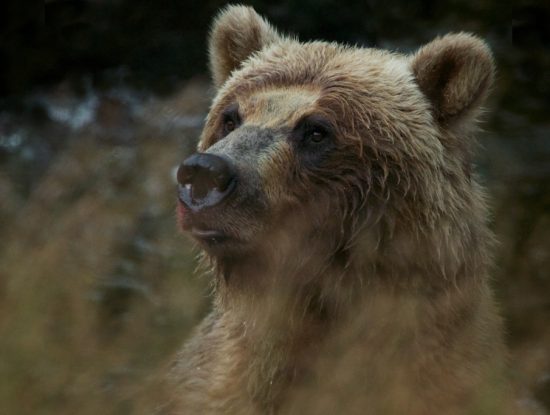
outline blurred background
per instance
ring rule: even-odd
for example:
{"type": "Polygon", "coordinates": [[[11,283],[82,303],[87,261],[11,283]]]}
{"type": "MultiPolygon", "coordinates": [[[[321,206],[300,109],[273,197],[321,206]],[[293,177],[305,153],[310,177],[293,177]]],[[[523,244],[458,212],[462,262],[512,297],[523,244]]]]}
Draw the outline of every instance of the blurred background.
{"type": "MultiPolygon", "coordinates": [[[[193,150],[213,93],[207,71],[206,37],[211,19],[225,2],[214,0],[195,2],[180,0],[34,0],[26,2],[3,2],[0,8],[0,414],[147,414],[161,393],[157,379],[197,321],[209,311],[209,278],[195,274],[195,253],[191,242],[176,230],[174,168],[193,150]]],[[[505,318],[510,352],[510,376],[518,387],[522,404],[538,414],[550,413],[550,30],[550,3],[539,1],[516,1],[514,6],[494,0],[415,0],[403,1],[289,0],[276,2],[244,0],[285,32],[296,34],[303,40],[320,39],[411,52],[437,35],[453,31],[472,31],[487,40],[494,52],[499,73],[481,134],[478,170],[489,190],[492,209],[491,225],[501,242],[495,255],[494,286],[505,318]]]]}

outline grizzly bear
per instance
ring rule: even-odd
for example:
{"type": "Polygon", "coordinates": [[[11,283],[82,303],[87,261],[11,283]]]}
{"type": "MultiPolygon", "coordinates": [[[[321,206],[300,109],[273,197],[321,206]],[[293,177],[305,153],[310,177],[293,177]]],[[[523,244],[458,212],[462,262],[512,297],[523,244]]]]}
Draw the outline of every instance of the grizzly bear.
{"type": "Polygon", "coordinates": [[[213,102],[196,152],[181,164],[178,171],[178,218],[180,226],[198,242],[214,278],[214,308],[184,347],[171,372],[172,388],[171,414],[441,414],[504,413],[505,385],[500,381],[504,358],[501,323],[487,279],[492,236],[486,223],[486,203],[472,166],[476,120],[493,81],[494,67],[491,52],[483,41],[465,32],[437,38],[410,55],[317,41],[304,43],[280,34],[250,7],[230,5],[215,19],[209,42],[210,65],[217,94],[213,102]]]}

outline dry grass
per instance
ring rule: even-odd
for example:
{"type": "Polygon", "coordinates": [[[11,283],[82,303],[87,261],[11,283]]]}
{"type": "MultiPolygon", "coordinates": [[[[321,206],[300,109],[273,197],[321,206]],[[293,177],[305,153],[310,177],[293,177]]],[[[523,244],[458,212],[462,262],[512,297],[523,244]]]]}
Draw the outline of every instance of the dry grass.
{"type": "MultiPolygon", "coordinates": [[[[90,131],[76,133],[44,174],[37,178],[29,198],[19,203],[14,202],[4,210],[11,215],[4,225],[0,255],[0,413],[5,414],[116,414],[141,413],[134,403],[147,387],[148,380],[170,357],[208,307],[207,280],[194,277],[194,256],[189,241],[178,233],[174,225],[175,194],[171,171],[180,161],[197,131],[188,128],[163,131],[136,122],[132,127],[132,144],[118,144],[90,131]]],[[[2,188],[2,200],[16,200],[7,185],[2,188]]],[[[185,102],[193,98],[193,89],[183,92],[185,102]]],[[[199,100],[196,111],[206,111],[199,100]]]]}

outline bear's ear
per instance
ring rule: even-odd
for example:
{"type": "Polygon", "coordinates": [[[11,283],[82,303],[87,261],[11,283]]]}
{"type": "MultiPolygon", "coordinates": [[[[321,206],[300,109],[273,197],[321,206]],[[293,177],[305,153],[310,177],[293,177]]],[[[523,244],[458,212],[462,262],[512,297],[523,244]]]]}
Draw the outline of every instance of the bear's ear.
{"type": "Polygon", "coordinates": [[[486,44],[478,38],[472,35],[464,33],[446,35],[436,39],[421,48],[412,58],[411,63],[412,71],[421,90],[432,103],[435,117],[440,122],[448,126],[452,126],[458,124],[467,117],[475,117],[484,101],[492,84],[494,76],[494,65],[492,55],[486,44]]]}
{"type": "Polygon", "coordinates": [[[220,87],[235,69],[253,53],[260,50],[265,46],[280,38],[277,32],[259,15],[255,12],[253,8],[240,5],[232,5],[221,11],[214,21],[209,40],[209,47],[210,67],[216,87],[220,87]]]}

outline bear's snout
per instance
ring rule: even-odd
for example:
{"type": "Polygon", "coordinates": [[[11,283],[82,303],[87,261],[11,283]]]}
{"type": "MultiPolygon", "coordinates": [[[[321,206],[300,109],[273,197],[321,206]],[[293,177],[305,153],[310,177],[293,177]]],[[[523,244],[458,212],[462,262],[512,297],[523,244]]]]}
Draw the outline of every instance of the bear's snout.
{"type": "Polygon", "coordinates": [[[235,169],[231,162],[226,159],[214,154],[196,153],[189,157],[178,167],[177,178],[179,185],[179,197],[180,201],[193,211],[198,211],[204,208],[211,207],[220,204],[235,188],[237,182],[235,169]]]}

